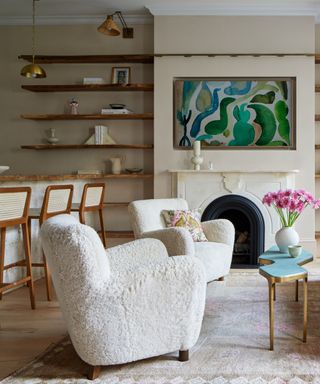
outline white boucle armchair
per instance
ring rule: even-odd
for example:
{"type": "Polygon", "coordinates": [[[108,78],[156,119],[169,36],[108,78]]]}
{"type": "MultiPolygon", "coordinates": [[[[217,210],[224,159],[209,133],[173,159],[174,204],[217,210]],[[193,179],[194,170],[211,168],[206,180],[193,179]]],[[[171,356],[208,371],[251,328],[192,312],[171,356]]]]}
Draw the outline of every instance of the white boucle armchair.
{"type": "Polygon", "coordinates": [[[235,232],[233,224],[229,220],[221,219],[202,222],[202,228],[209,242],[194,242],[189,232],[184,228],[172,227],[167,229],[161,214],[162,210],[188,210],[188,204],[186,200],[179,198],[170,198],[168,199],[152,199],[135,201],[129,204],[129,211],[135,238],[154,238],[162,241],[165,245],[170,256],[180,255],[179,254],[195,256],[204,264],[206,272],[206,278],[208,282],[218,279],[222,280],[229,273],[232,259],[235,232]]]}
{"type": "Polygon", "coordinates": [[[165,247],[160,241],[152,239],[139,240],[105,250],[96,232],[91,228],[80,223],[70,215],[60,215],[47,220],[41,228],[41,237],[43,249],[49,265],[57,295],[73,345],[79,356],[90,365],[88,378],[93,379],[99,375],[101,365],[115,365],[164,354],[179,350],[179,358],[182,362],[188,359],[188,350],[197,342],[202,322],[204,308],[206,283],[203,265],[196,258],[185,256],[169,257],[165,247]]]}

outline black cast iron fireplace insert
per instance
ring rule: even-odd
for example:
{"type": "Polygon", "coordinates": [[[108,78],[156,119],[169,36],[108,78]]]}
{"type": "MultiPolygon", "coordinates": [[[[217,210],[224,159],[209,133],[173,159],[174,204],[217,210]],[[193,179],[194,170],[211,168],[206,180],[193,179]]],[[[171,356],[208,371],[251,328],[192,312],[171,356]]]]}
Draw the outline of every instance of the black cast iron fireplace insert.
{"type": "Polygon", "coordinates": [[[211,202],[206,208],[202,214],[201,221],[205,221],[224,218],[231,221],[235,227],[235,242],[233,254],[232,265],[233,267],[248,268],[256,267],[259,255],[264,252],[265,230],[265,225],[262,213],[255,203],[245,197],[238,195],[232,194],[220,197],[211,202]]]}

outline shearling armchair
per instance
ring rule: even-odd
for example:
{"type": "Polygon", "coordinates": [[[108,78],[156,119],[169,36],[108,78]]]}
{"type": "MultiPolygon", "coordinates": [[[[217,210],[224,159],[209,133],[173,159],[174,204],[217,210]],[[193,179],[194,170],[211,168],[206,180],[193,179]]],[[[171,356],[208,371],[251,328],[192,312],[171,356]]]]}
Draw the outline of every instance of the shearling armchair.
{"type": "Polygon", "coordinates": [[[152,199],[135,201],[129,204],[129,211],[131,218],[135,238],[154,238],[162,241],[165,245],[170,256],[173,256],[181,254],[194,256],[200,260],[205,266],[207,282],[218,279],[221,279],[229,273],[232,259],[235,232],[233,224],[229,221],[224,219],[213,220],[201,223],[204,232],[209,242],[194,242],[189,232],[185,228],[177,227],[173,227],[167,228],[161,214],[162,210],[188,210],[188,204],[186,200],[179,198],[170,198],[168,199],[152,199]]]}
{"type": "Polygon", "coordinates": [[[91,228],[80,223],[70,215],[60,215],[46,221],[41,228],[41,238],[43,247],[52,275],[54,285],[73,345],[79,356],[90,365],[88,378],[93,379],[99,375],[101,365],[115,365],[164,354],[178,350],[180,361],[188,360],[188,350],[197,342],[202,322],[205,299],[205,273],[202,264],[193,257],[184,256],[170,258],[164,246],[160,241],[152,239],[143,239],[105,250],[96,232],[91,228]]]}

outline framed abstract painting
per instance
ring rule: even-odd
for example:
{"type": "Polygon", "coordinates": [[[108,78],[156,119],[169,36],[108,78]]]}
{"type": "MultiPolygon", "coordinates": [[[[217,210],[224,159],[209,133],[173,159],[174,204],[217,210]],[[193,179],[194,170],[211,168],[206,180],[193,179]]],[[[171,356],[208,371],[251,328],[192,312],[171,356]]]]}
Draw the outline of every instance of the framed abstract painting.
{"type": "Polygon", "coordinates": [[[179,149],[191,149],[194,141],[200,140],[202,149],[274,149],[291,150],[296,148],[296,78],[286,78],[174,78],[174,148],[179,149]]]}

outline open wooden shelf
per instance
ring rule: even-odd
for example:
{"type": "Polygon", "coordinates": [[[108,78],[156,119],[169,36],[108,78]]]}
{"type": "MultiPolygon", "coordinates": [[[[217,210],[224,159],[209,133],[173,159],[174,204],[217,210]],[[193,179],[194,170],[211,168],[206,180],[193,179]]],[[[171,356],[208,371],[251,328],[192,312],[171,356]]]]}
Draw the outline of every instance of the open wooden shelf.
{"type": "Polygon", "coordinates": [[[21,118],[25,119],[34,120],[153,120],[153,113],[143,113],[139,114],[133,113],[127,114],[79,114],[75,115],[67,114],[21,114],[21,118]]]}
{"type": "Polygon", "coordinates": [[[95,92],[104,91],[116,92],[139,91],[143,92],[146,91],[153,91],[155,85],[147,83],[145,84],[128,84],[124,85],[114,84],[76,84],[54,85],[22,85],[21,88],[32,92],[75,92],[86,91],[95,92]]]}
{"type": "Polygon", "coordinates": [[[318,93],[320,92],[320,84],[316,84],[315,88],[315,92],[318,93]]]}
{"type": "Polygon", "coordinates": [[[21,145],[21,149],[44,150],[49,150],[72,149],[152,149],[154,144],[101,144],[97,145],[79,144],[81,145],[73,144],[61,144],[57,145],[45,144],[40,144],[36,145],[21,145]]]}
{"type": "Polygon", "coordinates": [[[316,150],[320,149],[320,144],[316,144],[315,147],[316,150]]]}
{"type": "Polygon", "coordinates": [[[316,239],[320,239],[320,231],[316,231],[315,233],[315,237],[316,239]]]}
{"type": "MultiPolygon", "coordinates": [[[[73,63],[75,64],[80,63],[78,64],[111,63],[154,63],[154,54],[130,54],[128,55],[35,55],[35,62],[39,64],[69,64],[73,63]]],[[[32,62],[32,55],[20,55],[19,58],[27,61],[32,62]]]]}
{"type": "Polygon", "coordinates": [[[320,64],[320,54],[318,53],[316,54],[315,55],[315,62],[316,64],[320,64]]]}
{"type": "Polygon", "coordinates": [[[315,117],[315,121],[320,121],[320,114],[316,114],[315,117]]]}
{"type": "Polygon", "coordinates": [[[91,180],[114,179],[118,180],[125,179],[153,179],[154,175],[151,173],[139,173],[135,174],[125,173],[119,174],[98,174],[100,175],[92,174],[80,174],[82,175],[74,174],[47,175],[41,174],[43,175],[0,175],[0,181],[9,182],[14,182],[37,181],[45,181],[78,180],[91,180]]]}

